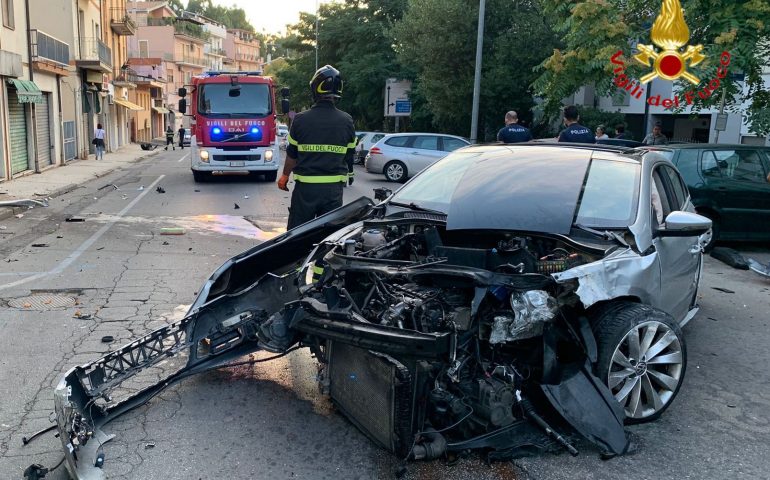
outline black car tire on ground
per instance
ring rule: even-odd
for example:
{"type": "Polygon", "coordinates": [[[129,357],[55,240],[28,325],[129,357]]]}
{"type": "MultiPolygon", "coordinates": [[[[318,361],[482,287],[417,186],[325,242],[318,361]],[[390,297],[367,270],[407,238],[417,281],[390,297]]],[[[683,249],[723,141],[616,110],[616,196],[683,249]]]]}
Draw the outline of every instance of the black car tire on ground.
{"type": "Polygon", "coordinates": [[[265,181],[270,182],[275,182],[277,178],[277,171],[273,171],[271,172],[267,172],[263,174],[264,176],[265,181]]]}
{"type": "Polygon", "coordinates": [[[592,323],[597,345],[598,353],[595,371],[597,377],[607,385],[616,398],[626,392],[621,402],[626,414],[625,424],[645,423],[655,420],[671,405],[683,382],[687,361],[686,347],[681,329],[676,321],[667,313],[647,305],[630,302],[614,302],[598,310],[594,316],[592,323]],[[634,354],[632,345],[638,335],[638,354],[634,354]],[[634,416],[633,405],[638,405],[634,416]],[[635,395],[640,399],[634,404],[635,395]]]}
{"type": "Polygon", "coordinates": [[[193,177],[195,182],[198,183],[204,183],[208,181],[211,175],[206,172],[193,170],[193,177]]]}
{"type": "Polygon", "coordinates": [[[408,177],[408,173],[406,165],[403,162],[396,160],[387,163],[383,168],[383,172],[387,180],[390,181],[400,183],[405,183],[408,177]]]}

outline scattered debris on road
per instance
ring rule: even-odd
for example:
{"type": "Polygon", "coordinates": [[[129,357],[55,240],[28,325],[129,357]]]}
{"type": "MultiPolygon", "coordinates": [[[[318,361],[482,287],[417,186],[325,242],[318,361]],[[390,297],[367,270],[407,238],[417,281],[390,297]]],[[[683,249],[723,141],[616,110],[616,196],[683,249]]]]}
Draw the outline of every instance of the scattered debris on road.
{"type": "Polygon", "coordinates": [[[145,187],[143,186],[145,185],[142,185],[136,189],[139,191],[143,191],[145,187]]]}
{"type": "Polygon", "coordinates": [[[185,234],[185,230],[183,228],[179,227],[165,227],[160,229],[160,235],[183,235],[185,234]]]}
{"type": "Polygon", "coordinates": [[[720,287],[711,287],[715,290],[720,291],[724,293],[734,294],[736,292],[734,291],[726,288],[720,287]]]}
{"type": "Polygon", "coordinates": [[[97,190],[101,191],[102,190],[111,187],[109,186],[113,187],[114,190],[119,190],[119,187],[114,184],[108,184],[98,188],[97,190]]]}
{"type": "Polygon", "coordinates": [[[16,214],[15,217],[19,219],[23,218],[24,216],[24,214],[23,214],[19,213],[21,214],[16,214]]]}
{"type": "Polygon", "coordinates": [[[244,199],[249,199],[249,195],[244,195],[244,199]]]}
{"type": "Polygon", "coordinates": [[[78,310],[74,313],[73,318],[84,320],[89,320],[93,318],[93,314],[84,314],[79,310],[78,310]]]}
{"type": "Polygon", "coordinates": [[[31,244],[31,247],[42,248],[47,247],[50,245],[43,243],[33,243],[35,244],[31,244]]]}
{"type": "Polygon", "coordinates": [[[745,258],[737,251],[733,249],[725,247],[715,247],[710,254],[714,258],[734,268],[744,270],[748,270],[749,266],[745,258]]]}
{"type": "Polygon", "coordinates": [[[147,449],[151,449],[155,447],[155,443],[153,442],[149,442],[147,443],[146,443],[144,448],[147,450],[147,449]]]}
{"type": "Polygon", "coordinates": [[[234,209],[240,209],[240,206],[236,203],[234,203],[234,209]]]}
{"type": "Polygon", "coordinates": [[[158,186],[156,189],[156,191],[157,193],[162,194],[166,193],[166,191],[162,186],[158,186]]]}
{"type": "Polygon", "coordinates": [[[749,258],[748,261],[749,268],[756,273],[765,277],[770,277],[770,261],[768,264],[764,265],[753,259],[749,258]]]}
{"type": "Polygon", "coordinates": [[[170,245],[170,243],[166,241],[165,241],[161,243],[163,244],[161,245],[165,246],[170,245]]]}
{"type": "Polygon", "coordinates": [[[48,202],[30,199],[19,199],[17,200],[0,201],[0,207],[23,207],[34,208],[35,206],[46,207],[48,206],[48,202]]]}
{"type": "Polygon", "coordinates": [[[78,222],[85,222],[85,218],[81,217],[67,217],[65,220],[65,222],[71,222],[69,223],[78,222]]]}
{"type": "Polygon", "coordinates": [[[111,343],[114,341],[114,337],[110,335],[106,335],[101,338],[101,342],[104,343],[111,343]]]}

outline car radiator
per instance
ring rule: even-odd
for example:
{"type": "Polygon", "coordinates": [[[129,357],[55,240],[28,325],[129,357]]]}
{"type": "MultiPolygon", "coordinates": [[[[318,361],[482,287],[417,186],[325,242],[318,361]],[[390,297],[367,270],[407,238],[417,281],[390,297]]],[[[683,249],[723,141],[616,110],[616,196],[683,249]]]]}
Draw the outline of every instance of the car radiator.
{"type": "Polygon", "coordinates": [[[363,432],[373,441],[400,456],[405,456],[412,444],[412,377],[407,367],[388,355],[351,346],[338,342],[333,342],[330,349],[329,366],[330,394],[337,407],[363,432]]]}

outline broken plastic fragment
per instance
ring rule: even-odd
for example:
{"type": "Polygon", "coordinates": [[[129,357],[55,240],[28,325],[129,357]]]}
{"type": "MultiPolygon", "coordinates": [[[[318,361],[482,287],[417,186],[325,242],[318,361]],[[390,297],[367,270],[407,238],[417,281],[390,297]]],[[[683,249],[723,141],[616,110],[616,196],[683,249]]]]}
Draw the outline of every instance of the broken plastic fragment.
{"type": "Polygon", "coordinates": [[[185,234],[185,230],[183,228],[179,227],[165,227],[160,229],[160,235],[183,235],[185,234]]]}

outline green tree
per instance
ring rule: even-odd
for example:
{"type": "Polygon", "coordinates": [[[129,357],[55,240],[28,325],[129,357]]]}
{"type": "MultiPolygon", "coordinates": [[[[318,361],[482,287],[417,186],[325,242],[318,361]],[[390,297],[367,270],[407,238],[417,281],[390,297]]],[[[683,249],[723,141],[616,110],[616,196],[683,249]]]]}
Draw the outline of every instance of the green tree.
{"type": "MultiPolygon", "coordinates": [[[[344,94],[338,106],[352,115],[358,128],[381,129],[383,124],[383,96],[385,81],[388,77],[402,77],[389,34],[389,26],[403,14],[404,1],[372,0],[367,2],[349,0],[343,3],[322,4],[319,9],[318,27],[319,65],[331,64],[341,71],[345,84],[344,94]]],[[[289,26],[286,37],[272,40],[279,53],[290,52],[286,64],[275,72],[280,83],[292,88],[292,105],[295,110],[306,108],[312,104],[308,83],[315,69],[315,14],[301,13],[299,23],[289,26]]]]}
{"type": "MultiPolygon", "coordinates": [[[[415,106],[415,119],[422,122],[430,120],[432,127],[443,132],[467,135],[470,129],[478,11],[478,3],[465,0],[409,0],[407,12],[392,30],[399,59],[413,74],[415,79],[413,94],[418,101],[415,106]]],[[[537,2],[524,0],[488,0],[487,5],[482,68],[479,139],[492,140],[501,126],[505,112],[512,109],[517,110],[523,121],[531,121],[533,101],[529,86],[535,78],[533,68],[551,52],[556,40],[537,2]]]]}
{"type": "MultiPolygon", "coordinates": [[[[650,31],[662,3],[639,0],[590,0],[578,2],[563,0],[543,2],[546,15],[555,22],[555,28],[563,40],[563,48],[556,49],[540,66],[540,74],[533,86],[536,92],[545,99],[547,112],[556,113],[562,99],[570,95],[586,84],[595,84],[598,93],[606,95],[616,91],[612,84],[613,66],[608,59],[617,51],[622,50],[631,74],[638,77],[645,69],[631,62],[631,45],[635,42],[650,44],[650,31]]],[[[762,69],[770,55],[770,3],[766,0],[735,0],[716,2],[709,0],[681,0],[690,34],[688,45],[704,45],[705,60],[700,64],[690,68],[702,81],[694,90],[701,90],[714,78],[721,53],[726,50],[731,54],[730,73],[743,73],[748,94],[742,97],[737,79],[722,79],[720,88],[726,88],[728,109],[737,109],[744,100],[748,103],[748,115],[756,134],[770,134],[770,95],[762,80],[762,69]]],[[[722,96],[718,92],[704,99],[696,96],[696,107],[719,105],[722,96]]],[[[693,86],[683,81],[677,81],[677,88],[691,90],[693,86]]]]}

